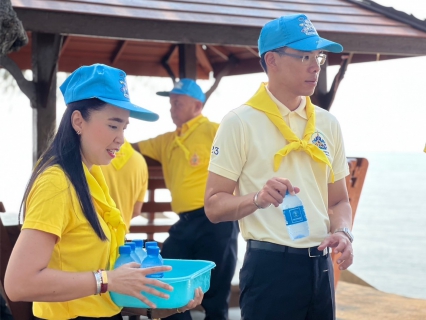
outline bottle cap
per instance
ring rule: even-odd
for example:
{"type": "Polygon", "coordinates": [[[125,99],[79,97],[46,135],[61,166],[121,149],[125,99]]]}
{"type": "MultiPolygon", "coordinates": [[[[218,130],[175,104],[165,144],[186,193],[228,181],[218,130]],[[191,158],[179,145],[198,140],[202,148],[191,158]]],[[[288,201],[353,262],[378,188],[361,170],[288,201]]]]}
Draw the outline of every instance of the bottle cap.
{"type": "Polygon", "coordinates": [[[130,247],[132,251],[134,251],[136,247],[136,244],[133,242],[128,242],[124,245],[126,245],[130,247]]]}
{"type": "Polygon", "coordinates": [[[131,249],[130,246],[124,245],[122,246],[120,246],[119,249],[119,253],[122,254],[129,254],[131,253],[131,249]]]}
{"type": "Polygon", "coordinates": [[[151,246],[147,247],[147,254],[150,255],[158,255],[159,253],[159,247],[157,246],[151,246]]]}
{"type": "Polygon", "coordinates": [[[143,248],[144,241],[140,239],[136,239],[131,242],[135,243],[136,247],[139,248],[143,248]]]}
{"type": "Polygon", "coordinates": [[[150,241],[145,243],[145,247],[147,248],[151,246],[158,247],[158,245],[156,241],[150,241]]]}

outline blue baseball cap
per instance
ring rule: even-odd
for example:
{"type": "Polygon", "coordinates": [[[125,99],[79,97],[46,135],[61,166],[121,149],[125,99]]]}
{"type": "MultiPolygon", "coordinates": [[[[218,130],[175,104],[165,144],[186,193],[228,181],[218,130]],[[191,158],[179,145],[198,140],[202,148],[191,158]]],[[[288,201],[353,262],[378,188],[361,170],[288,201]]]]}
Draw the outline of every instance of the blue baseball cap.
{"type": "Polygon", "coordinates": [[[129,94],[126,79],[126,72],[103,64],[94,64],[90,66],[83,66],[74,71],[65,81],[60,87],[62,93],[66,104],[86,99],[96,98],[114,106],[130,111],[130,117],[147,121],[156,121],[160,117],[155,113],[141,107],[135,105],[130,102],[129,94]]]}
{"type": "Polygon", "coordinates": [[[170,94],[175,94],[186,95],[191,97],[204,103],[206,99],[205,95],[200,87],[194,80],[185,78],[175,83],[173,89],[169,92],[164,91],[158,92],[157,91],[157,95],[164,96],[170,96],[170,94]]]}
{"type": "Polygon", "coordinates": [[[305,51],[323,50],[338,53],[343,51],[343,47],[339,44],[320,37],[313,25],[306,15],[302,14],[294,14],[280,17],[265,24],[261,31],[258,41],[259,56],[261,56],[265,53],[272,50],[283,47],[288,47],[296,50],[305,51]]]}

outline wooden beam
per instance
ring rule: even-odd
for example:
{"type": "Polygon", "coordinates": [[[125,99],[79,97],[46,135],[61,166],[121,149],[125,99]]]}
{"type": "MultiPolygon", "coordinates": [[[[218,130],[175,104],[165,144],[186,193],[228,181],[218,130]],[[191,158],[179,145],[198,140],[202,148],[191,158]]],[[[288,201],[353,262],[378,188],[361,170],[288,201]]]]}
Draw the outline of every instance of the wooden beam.
{"type": "Polygon", "coordinates": [[[71,38],[70,36],[65,36],[63,40],[59,55],[60,58],[68,46],[70,42],[71,38]]]}
{"type": "Polygon", "coordinates": [[[216,54],[221,57],[224,61],[227,61],[228,59],[229,54],[230,54],[228,50],[227,50],[222,47],[218,47],[211,45],[206,47],[211,50],[216,54]]]}
{"type": "Polygon", "coordinates": [[[120,58],[122,54],[128,43],[128,41],[126,40],[122,41],[119,41],[119,42],[111,58],[111,65],[114,66],[120,58]]]}
{"type": "Polygon", "coordinates": [[[161,60],[161,64],[174,83],[176,80],[176,76],[170,66],[170,61],[173,56],[177,53],[177,47],[176,45],[172,45],[167,53],[161,60]]]}
{"type": "Polygon", "coordinates": [[[220,72],[218,72],[215,76],[215,81],[211,88],[206,92],[206,102],[214,91],[215,91],[223,77],[229,75],[229,74],[234,67],[238,64],[238,60],[235,56],[231,55],[230,55],[226,64],[224,68],[222,68],[220,72]]]}
{"type": "Polygon", "coordinates": [[[38,33],[34,32],[32,35],[32,62],[33,80],[36,86],[36,97],[33,112],[33,163],[35,164],[40,155],[47,149],[49,139],[56,129],[56,75],[60,49],[61,48],[62,36],[55,34],[38,33]]]}
{"type": "Polygon", "coordinates": [[[203,50],[202,45],[196,45],[196,55],[197,61],[202,68],[207,73],[209,73],[213,71],[213,69],[209,60],[204,49],[203,50]]]}
{"type": "MultiPolygon", "coordinates": [[[[178,21],[166,21],[120,18],[109,16],[88,16],[82,13],[47,12],[25,8],[16,7],[15,10],[27,31],[44,32],[63,34],[71,34],[122,39],[132,39],[147,40],[176,43],[203,43],[207,45],[225,45],[257,47],[257,41],[261,28],[249,26],[221,25],[206,23],[194,23],[178,21]],[[90,20],[90,27],[87,26],[90,20]]],[[[341,43],[346,51],[357,53],[374,53],[401,55],[424,55],[426,51],[426,39],[420,39],[416,37],[392,36],[387,36],[379,34],[370,35],[341,33],[342,32],[322,32],[321,36],[330,40],[341,43]]]]}
{"type": "Polygon", "coordinates": [[[258,51],[248,46],[246,46],[246,49],[256,57],[259,57],[259,55],[258,51]]]}
{"type": "Polygon", "coordinates": [[[197,67],[196,48],[195,44],[178,44],[179,52],[179,79],[185,78],[196,79],[197,77],[197,67]]]}

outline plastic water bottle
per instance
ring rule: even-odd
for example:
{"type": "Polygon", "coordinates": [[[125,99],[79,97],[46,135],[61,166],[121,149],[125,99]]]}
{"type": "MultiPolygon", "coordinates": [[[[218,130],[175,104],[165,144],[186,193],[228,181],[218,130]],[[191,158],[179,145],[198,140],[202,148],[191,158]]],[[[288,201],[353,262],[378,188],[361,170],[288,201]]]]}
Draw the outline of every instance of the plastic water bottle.
{"type": "Polygon", "coordinates": [[[114,265],[114,269],[115,269],[124,264],[135,262],[133,258],[132,256],[131,258],[131,250],[130,246],[124,245],[119,247],[119,256],[116,261],[114,265]]]}
{"type": "Polygon", "coordinates": [[[282,205],[281,203],[283,213],[285,217],[286,222],[286,226],[290,237],[292,241],[299,239],[309,236],[309,227],[306,215],[302,201],[296,195],[292,195],[287,191],[284,199],[282,205]]]}
{"type": "MultiPolygon", "coordinates": [[[[152,245],[147,247],[147,255],[145,259],[143,260],[142,264],[142,268],[146,268],[158,266],[162,266],[163,262],[160,254],[159,253],[159,247],[157,246],[152,246],[152,245]]],[[[148,278],[161,278],[163,277],[163,273],[154,273],[156,274],[151,274],[145,276],[148,278]]]]}
{"type": "Polygon", "coordinates": [[[131,256],[134,260],[134,262],[141,263],[141,261],[139,257],[138,256],[135,251],[136,247],[136,244],[132,242],[127,242],[126,241],[125,246],[129,246],[131,249],[131,254],[130,254],[131,256]]]}
{"type": "Polygon", "coordinates": [[[144,241],[140,239],[136,239],[131,242],[134,242],[136,246],[135,251],[135,252],[139,258],[141,262],[144,260],[147,255],[146,251],[143,248],[144,241]]]}
{"type": "MultiPolygon", "coordinates": [[[[148,247],[155,247],[159,248],[158,245],[159,244],[155,241],[150,241],[145,243],[146,253],[148,249],[148,247]]],[[[161,255],[159,253],[159,258],[161,262],[162,263],[163,263],[163,259],[161,255]]]]}

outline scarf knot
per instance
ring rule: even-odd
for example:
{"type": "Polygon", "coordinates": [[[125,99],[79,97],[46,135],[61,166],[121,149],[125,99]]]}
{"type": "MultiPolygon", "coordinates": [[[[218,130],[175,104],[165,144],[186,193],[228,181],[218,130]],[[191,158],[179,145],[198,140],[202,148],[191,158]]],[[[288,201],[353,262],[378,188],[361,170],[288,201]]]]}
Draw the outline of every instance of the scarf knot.
{"type": "Polygon", "coordinates": [[[111,208],[111,210],[109,211],[105,211],[103,215],[104,221],[108,224],[115,228],[119,227],[122,222],[123,222],[120,211],[116,208],[111,208]]]}
{"type": "Polygon", "coordinates": [[[294,133],[284,120],[277,106],[269,95],[266,89],[266,84],[262,83],[259,89],[251,99],[245,104],[264,113],[277,128],[289,143],[281,149],[276,152],[274,156],[274,171],[278,171],[284,157],[288,155],[292,151],[304,151],[315,161],[319,163],[323,163],[330,168],[331,181],[334,182],[334,173],[330,162],[326,155],[315,145],[310,140],[310,138],[315,131],[315,108],[312,104],[309,97],[306,97],[306,113],[308,118],[302,140],[294,133]]]}

